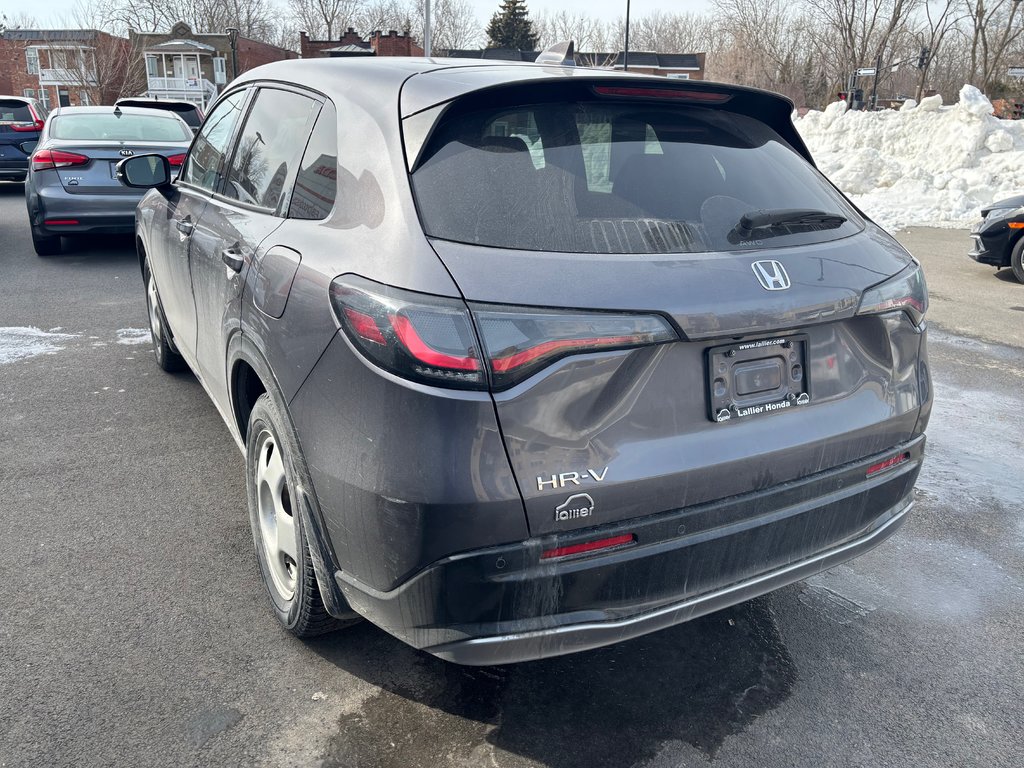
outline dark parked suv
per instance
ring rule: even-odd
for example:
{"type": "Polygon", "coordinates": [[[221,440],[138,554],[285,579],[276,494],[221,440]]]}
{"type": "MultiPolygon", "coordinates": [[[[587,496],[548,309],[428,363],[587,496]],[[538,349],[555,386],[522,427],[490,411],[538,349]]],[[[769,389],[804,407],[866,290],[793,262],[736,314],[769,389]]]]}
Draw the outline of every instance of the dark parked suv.
{"type": "Polygon", "coordinates": [[[29,167],[29,158],[34,150],[44,126],[47,112],[35,99],[12,96],[0,96],[0,180],[25,181],[29,167]]]}
{"type": "Polygon", "coordinates": [[[541,658],[621,641],[748,599],[855,557],[897,531],[911,507],[932,400],[925,344],[926,289],[919,264],[821,176],[791,122],[792,103],[772,93],[711,83],[682,82],[557,66],[412,59],[288,61],[254,69],[233,83],[208,115],[175,182],[162,156],[142,155],[119,163],[123,183],[152,187],[137,209],[137,239],[157,360],[167,370],[186,364],[196,372],[246,456],[250,515],[256,552],[275,613],[291,632],[306,637],[362,616],[414,646],[458,663],[487,664],[541,658]]]}

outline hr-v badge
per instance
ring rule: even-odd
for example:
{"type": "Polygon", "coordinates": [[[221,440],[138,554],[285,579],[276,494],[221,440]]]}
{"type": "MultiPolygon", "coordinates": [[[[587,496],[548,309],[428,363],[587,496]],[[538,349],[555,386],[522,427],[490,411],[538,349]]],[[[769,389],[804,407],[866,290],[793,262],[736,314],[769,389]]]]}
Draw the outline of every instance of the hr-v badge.
{"type": "Polygon", "coordinates": [[[592,516],[594,513],[595,502],[590,495],[585,493],[571,495],[564,503],[555,508],[555,522],[568,521],[592,516]]]}

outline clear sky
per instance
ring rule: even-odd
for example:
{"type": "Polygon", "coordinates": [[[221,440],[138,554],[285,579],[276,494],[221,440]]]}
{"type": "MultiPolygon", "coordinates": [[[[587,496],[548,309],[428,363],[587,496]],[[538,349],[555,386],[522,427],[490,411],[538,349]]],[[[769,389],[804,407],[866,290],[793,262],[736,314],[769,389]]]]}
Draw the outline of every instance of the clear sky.
{"type": "MultiPolygon", "coordinates": [[[[78,0],[0,0],[0,12],[12,17],[24,12],[33,15],[41,26],[58,26],[61,19],[70,16],[78,0]]],[[[527,0],[528,7],[533,14],[541,11],[556,12],[563,9],[572,12],[586,12],[593,16],[610,20],[625,15],[626,0],[527,0]]],[[[669,12],[702,11],[708,7],[708,0],[631,0],[631,17],[641,16],[656,10],[669,12]]],[[[500,0],[470,0],[481,24],[485,24],[498,7],[500,0]]],[[[283,5],[283,0],[275,0],[279,5],[283,5]]]]}

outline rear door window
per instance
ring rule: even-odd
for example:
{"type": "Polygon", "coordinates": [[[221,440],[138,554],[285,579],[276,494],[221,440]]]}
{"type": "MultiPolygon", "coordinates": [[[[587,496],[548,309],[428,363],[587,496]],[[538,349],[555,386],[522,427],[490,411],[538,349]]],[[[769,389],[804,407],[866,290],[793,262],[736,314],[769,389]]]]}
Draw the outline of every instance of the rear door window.
{"type": "Polygon", "coordinates": [[[290,91],[273,88],[261,88],[241,130],[222,192],[227,197],[267,211],[276,211],[285,192],[287,182],[293,174],[309,134],[309,124],[319,106],[318,102],[306,96],[290,91]]]}
{"type": "Polygon", "coordinates": [[[299,167],[288,213],[289,218],[316,220],[327,218],[334,206],[337,192],[338,162],[336,108],[328,101],[321,110],[299,167]]]}
{"type": "Polygon", "coordinates": [[[181,182],[210,191],[217,190],[223,174],[231,139],[240,117],[248,91],[242,89],[228,96],[215,107],[196,138],[190,151],[180,178],[181,182]]]}
{"type": "Polygon", "coordinates": [[[710,252],[788,246],[836,239],[858,232],[864,224],[854,208],[808,163],[766,124],[744,115],[671,101],[599,99],[557,101],[501,107],[492,94],[487,101],[457,103],[443,116],[413,173],[413,189],[427,234],[442,239],[497,247],[565,252],[628,253],[710,252]],[[751,231],[739,225],[746,214],[786,209],[827,214],[763,226],[751,231]]]}

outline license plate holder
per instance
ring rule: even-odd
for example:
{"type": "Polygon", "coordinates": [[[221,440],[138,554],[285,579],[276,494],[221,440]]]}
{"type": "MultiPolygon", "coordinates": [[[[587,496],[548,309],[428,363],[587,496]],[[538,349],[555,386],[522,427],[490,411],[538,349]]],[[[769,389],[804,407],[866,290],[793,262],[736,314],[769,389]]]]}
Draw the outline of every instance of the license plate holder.
{"type": "Polygon", "coordinates": [[[810,402],[807,359],[808,339],[807,334],[791,334],[718,346],[706,350],[706,371],[708,414],[711,420],[720,423],[736,420],[743,420],[800,407],[810,402]]]}

